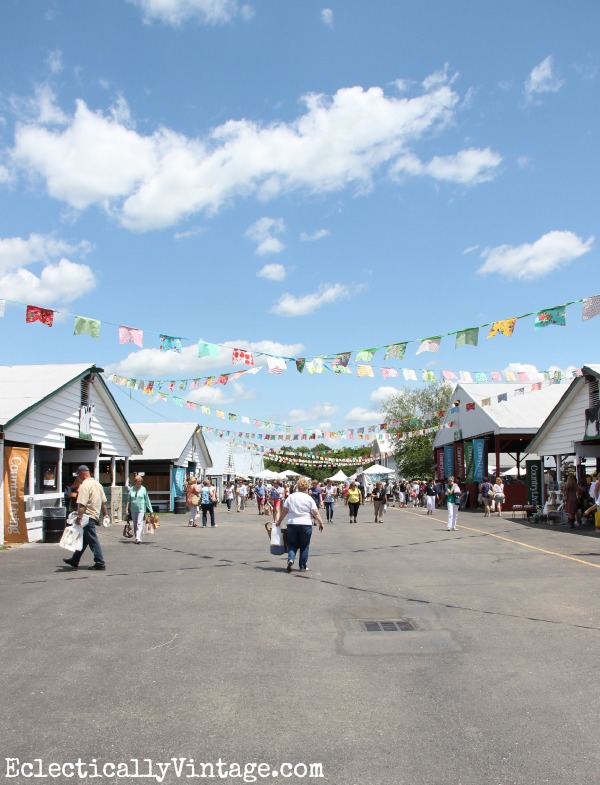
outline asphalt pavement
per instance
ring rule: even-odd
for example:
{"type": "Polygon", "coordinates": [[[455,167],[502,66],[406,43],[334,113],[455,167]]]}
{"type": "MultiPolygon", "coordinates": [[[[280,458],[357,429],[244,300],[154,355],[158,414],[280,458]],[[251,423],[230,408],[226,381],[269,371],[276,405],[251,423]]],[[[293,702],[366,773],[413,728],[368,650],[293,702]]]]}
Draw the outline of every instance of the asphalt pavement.
{"type": "Polygon", "coordinates": [[[336,506],[334,522],[313,533],[308,573],[286,572],[286,557],[271,556],[263,520],[253,507],[240,514],[218,505],[216,529],[188,528],[186,515],[161,515],[161,527],[138,546],[123,538],[121,525],[100,531],[107,572],[90,572],[91,554],[85,553],[77,573],[61,563],[66,553],[58,545],[36,544],[0,551],[0,668],[2,775],[6,784],[79,783],[96,772],[95,785],[162,781],[168,785],[209,782],[329,783],[333,785],[597,785],[599,771],[600,539],[592,530],[530,525],[524,520],[460,513],[457,532],[446,532],[443,509],[430,518],[421,510],[389,508],[383,524],[374,523],[370,507],[361,507],[357,524],[349,524],[345,506],[336,506]]]}

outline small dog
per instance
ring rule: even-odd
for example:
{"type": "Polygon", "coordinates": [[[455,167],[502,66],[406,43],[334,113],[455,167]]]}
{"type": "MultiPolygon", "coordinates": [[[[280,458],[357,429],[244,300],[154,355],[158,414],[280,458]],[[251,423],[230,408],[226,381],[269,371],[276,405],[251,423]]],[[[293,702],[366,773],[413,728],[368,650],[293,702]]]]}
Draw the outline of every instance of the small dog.
{"type": "Polygon", "coordinates": [[[146,518],[146,529],[147,533],[152,533],[154,529],[158,528],[160,526],[159,517],[156,513],[147,513],[146,518]]]}

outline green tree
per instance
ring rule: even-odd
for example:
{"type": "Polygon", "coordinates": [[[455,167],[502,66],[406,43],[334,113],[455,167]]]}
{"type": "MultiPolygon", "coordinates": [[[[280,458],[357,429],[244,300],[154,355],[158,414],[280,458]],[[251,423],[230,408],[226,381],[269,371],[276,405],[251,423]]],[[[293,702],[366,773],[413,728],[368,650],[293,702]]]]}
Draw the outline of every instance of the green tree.
{"type": "Polygon", "coordinates": [[[405,387],[383,405],[382,410],[386,422],[390,423],[388,430],[399,475],[408,479],[420,479],[432,476],[432,469],[434,462],[433,443],[436,433],[411,436],[402,438],[403,434],[429,428],[435,428],[440,425],[443,415],[451,403],[453,389],[451,385],[443,381],[430,383],[425,386],[416,389],[405,387]]]}
{"type": "Polygon", "coordinates": [[[331,476],[335,472],[340,460],[356,462],[349,464],[344,463],[341,467],[343,472],[347,475],[353,474],[358,468],[370,463],[371,450],[370,446],[351,448],[345,447],[337,450],[333,450],[320,442],[313,447],[283,448],[287,459],[285,463],[269,459],[268,452],[264,457],[265,468],[278,472],[289,469],[305,476],[321,481],[331,476]]]}

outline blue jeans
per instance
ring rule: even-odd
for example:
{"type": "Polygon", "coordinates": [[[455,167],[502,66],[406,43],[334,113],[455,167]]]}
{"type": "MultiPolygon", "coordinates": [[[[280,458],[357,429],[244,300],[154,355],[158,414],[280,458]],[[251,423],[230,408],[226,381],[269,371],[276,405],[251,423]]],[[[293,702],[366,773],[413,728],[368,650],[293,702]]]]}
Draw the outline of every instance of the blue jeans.
{"type": "Polygon", "coordinates": [[[330,501],[332,502],[325,501],[324,504],[326,512],[326,520],[331,522],[333,518],[334,502],[330,501]]]}
{"type": "Polygon", "coordinates": [[[208,504],[201,504],[202,514],[202,523],[203,527],[207,527],[207,513],[210,513],[211,525],[214,528],[215,524],[214,505],[212,503],[208,504]]]}
{"type": "Polygon", "coordinates": [[[96,528],[96,522],[90,519],[88,524],[83,529],[83,549],[80,551],[75,551],[71,558],[72,562],[78,566],[81,557],[88,546],[93,554],[95,564],[104,565],[105,563],[96,528]]]}
{"type": "Polygon", "coordinates": [[[288,554],[288,561],[295,562],[296,552],[299,551],[299,568],[303,569],[307,567],[309,548],[313,528],[312,525],[300,525],[295,524],[287,526],[288,554]]]}

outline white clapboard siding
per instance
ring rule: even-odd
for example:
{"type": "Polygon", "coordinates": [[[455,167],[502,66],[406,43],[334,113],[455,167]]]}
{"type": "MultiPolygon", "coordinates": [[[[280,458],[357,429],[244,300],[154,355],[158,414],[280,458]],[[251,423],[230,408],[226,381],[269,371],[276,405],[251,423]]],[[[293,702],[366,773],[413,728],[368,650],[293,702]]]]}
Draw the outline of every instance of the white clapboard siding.
{"type": "Polygon", "coordinates": [[[43,538],[42,518],[43,516],[43,507],[54,507],[57,501],[64,501],[63,494],[59,493],[53,494],[37,494],[32,497],[27,497],[25,515],[28,539],[28,542],[41,542],[43,538]]]}
{"type": "Polygon", "coordinates": [[[589,389],[583,378],[580,378],[572,395],[562,410],[558,412],[548,424],[546,431],[542,434],[540,440],[536,442],[536,453],[540,455],[563,455],[574,454],[574,442],[581,442],[585,434],[585,411],[589,406],[589,389]]]}
{"type": "MultiPolygon", "coordinates": [[[[79,438],[80,432],[79,414],[81,403],[81,381],[77,380],[51,396],[31,412],[17,421],[7,429],[6,438],[20,443],[54,447],[64,446],[64,437],[79,438]]],[[[102,454],[107,455],[123,456],[131,454],[131,445],[125,437],[125,425],[120,422],[112,409],[108,407],[106,394],[98,385],[90,385],[89,402],[94,405],[91,440],[102,443],[102,454]]]]}

